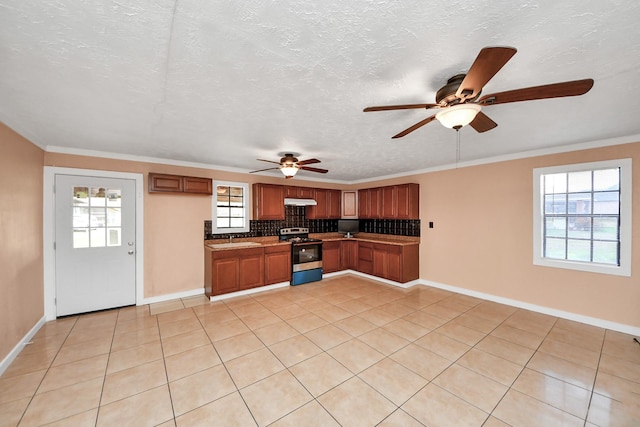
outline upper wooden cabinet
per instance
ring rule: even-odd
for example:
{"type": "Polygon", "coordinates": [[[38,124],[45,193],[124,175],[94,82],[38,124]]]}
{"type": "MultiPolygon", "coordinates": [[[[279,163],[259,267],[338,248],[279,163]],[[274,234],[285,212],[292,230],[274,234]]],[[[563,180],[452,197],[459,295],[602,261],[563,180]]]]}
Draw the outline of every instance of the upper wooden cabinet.
{"type": "Polygon", "coordinates": [[[284,201],[285,195],[285,187],[280,185],[264,184],[253,184],[253,220],[285,220],[285,215],[284,201]]]}
{"type": "Polygon", "coordinates": [[[358,218],[357,204],[358,192],[356,191],[342,191],[341,216],[343,218],[349,218],[354,219],[358,218]]]}
{"type": "Polygon", "coordinates": [[[341,217],[341,197],[342,195],[340,190],[320,189],[315,189],[315,198],[317,205],[315,206],[308,206],[306,209],[306,219],[337,219],[341,217]]]}
{"type": "Polygon", "coordinates": [[[359,213],[359,218],[370,219],[382,218],[383,219],[419,219],[419,184],[410,183],[378,188],[364,189],[358,191],[359,213]]]}
{"type": "Polygon", "coordinates": [[[284,186],[285,198],[293,198],[310,199],[314,198],[316,189],[312,188],[304,187],[288,186],[284,186]]]}
{"type": "Polygon", "coordinates": [[[186,176],[154,173],[149,173],[149,181],[148,192],[180,193],[199,194],[212,195],[212,180],[208,178],[186,176]]]}
{"type": "Polygon", "coordinates": [[[360,219],[377,219],[382,218],[381,205],[381,198],[382,188],[371,188],[367,189],[358,190],[358,215],[360,219]]]}

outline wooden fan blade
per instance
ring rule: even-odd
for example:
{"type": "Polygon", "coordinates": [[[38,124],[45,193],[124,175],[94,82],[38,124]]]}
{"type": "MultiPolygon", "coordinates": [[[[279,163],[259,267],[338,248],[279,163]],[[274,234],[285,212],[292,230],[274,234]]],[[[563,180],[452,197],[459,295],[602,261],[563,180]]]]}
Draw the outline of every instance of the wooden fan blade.
{"type": "Polygon", "coordinates": [[[428,109],[432,108],[439,107],[439,104],[408,104],[404,105],[399,105],[381,106],[377,106],[367,107],[363,110],[364,112],[381,111],[395,110],[414,109],[422,109],[420,108],[428,109]]]}
{"type": "Polygon", "coordinates": [[[301,166],[309,164],[320,163],[321,161],[317,159],[313,158],[314,159],[309,159],[297,162],[298,166],[301,166]]]}
{"type": "Polygon", "coordinates": [[[273,170],[279,169],[279,167],[271,167],[273,168],[269,168],[258,170],[251,171],[248,173],[253,173],[260,172],[264,171],[273,170]]]}
{"type": "Polygon", "coordinates": [[[259,161],[267,162],[280,165],[282,163],[278,162],[269,160],[261,159],[256,159],[259,161]]]}
{"type": "Polygon", "coordinates": [[[498,93],[490,94],[482,97],[477,103],[483,105],[491,105],[516,102],[543,99],[583,95],[593,87],[594,79],[585,79],[552,84],[519,89],[498,93]]]}
{"type": "Polygon", "coordinates": [[[305,170],[320,173],[327,173],[328,171],[329,170],[319,168],[304,166],[300,166],[300,168],[298,169],[305,170]]]}
{"type": "Polygon", "coordinates": [[[392,139],[394,139],[402,137],[429,123],[434,120],[435,120],[435,115],[433,115],[419,122],[399,133],[393,136],[392,139]]]}
{"type": "Polygon", "coordinates": [[[475,60],[456,92],[456,96],[462,100],[471,99],[476,98],[482,89],[491,79],[515,54],[517,50],[511,47],[486,47],[481,50],[475,60]]]}
{"type": "Polygon", "coordinates": [[[496,123],[490,118],[485,114],[483,112],[479,112],[474,119],[470,124],[470,126],[480,133],[485,132],[494,128],[497,127],[497,123],[496,123]]]}

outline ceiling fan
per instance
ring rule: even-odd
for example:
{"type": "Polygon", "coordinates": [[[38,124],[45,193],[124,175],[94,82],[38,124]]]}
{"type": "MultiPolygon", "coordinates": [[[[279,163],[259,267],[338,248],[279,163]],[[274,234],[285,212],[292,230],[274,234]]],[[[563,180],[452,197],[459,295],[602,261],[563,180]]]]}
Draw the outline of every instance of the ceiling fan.
{"type": "Polygon", "coordinates": [[[317,159],[309,159],[301,161],[291,153],[285,153],[279,162],[261,159],[256,159],[260,161],[278,164],[279,166],[248,172],[251,173],[260,172],[270,170],[280,169],[284,175],[286,179],[293,178],[299,170],[305,170],[320,173],[327,173],[329,170],[306,166],[310,164],[320,163],[321,161],[317,159]]]}
{"type": "Polygon", "coordinates": [[[483,107],[500,104],[543,99],[583,95],[591,89],[594,83],[594,79],[585,79],[525,88],[490,94],[480,97],[482,89],[491,79],[516,53],[516,49],[511,47],[485,47],[479,53],[467,74],[459,74],[452,77],[448,80],[446,85],[439,89],[436,94],[436,103],[396,105],[366,107],[363,112],[394,110],[415,109],[439,109],[440,111],[393,136],[392,138],[400,138],[435,120],[439,121],[446,127],[458,130],[468,124],[478,132],[485,132],[498,126],[494,121],[481,111],[483,107]]]}

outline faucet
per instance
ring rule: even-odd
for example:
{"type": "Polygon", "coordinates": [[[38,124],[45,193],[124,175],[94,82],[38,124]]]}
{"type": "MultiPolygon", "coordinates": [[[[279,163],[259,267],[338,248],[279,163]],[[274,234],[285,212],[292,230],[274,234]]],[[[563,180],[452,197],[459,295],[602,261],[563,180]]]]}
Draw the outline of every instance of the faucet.
{"type": "Polygon", "coordinates": [[[229,239],[229,243],[233,243],[234,236],[232,235],[230,235],[229,239]]]}

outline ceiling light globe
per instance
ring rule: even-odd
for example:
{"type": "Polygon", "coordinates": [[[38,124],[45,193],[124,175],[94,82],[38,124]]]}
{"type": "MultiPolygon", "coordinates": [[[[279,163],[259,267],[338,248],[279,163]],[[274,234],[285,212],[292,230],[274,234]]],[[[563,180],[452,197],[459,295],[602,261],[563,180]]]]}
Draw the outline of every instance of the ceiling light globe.
{"type": "Polygon", "coordinates": [[[297,165],[282,165],[280,169],[284,176],[287,177],[291,177],[295,176],[298,170],[298,169],[297,165]]]}
{"type": "Polygon", "coordinates": [[[442,110],[436,114],[436,119],[444,126],[448,128],[459,128],[467,125],[472,122],[481,109],[479,105],[470,103],[466,104],[455,105],[442,110]]]}

